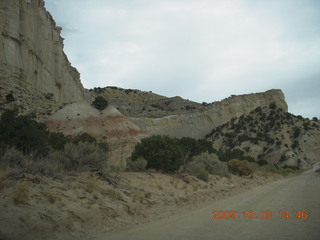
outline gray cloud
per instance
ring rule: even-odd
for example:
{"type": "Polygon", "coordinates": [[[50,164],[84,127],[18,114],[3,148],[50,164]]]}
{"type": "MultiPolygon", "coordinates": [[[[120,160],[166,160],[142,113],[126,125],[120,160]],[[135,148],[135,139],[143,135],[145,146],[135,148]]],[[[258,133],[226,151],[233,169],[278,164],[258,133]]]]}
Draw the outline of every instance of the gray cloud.
{"type": "Polygon", "coordinates": [[[221,1],[213,0],[164,0],[160,1],[148,0],[115,1],[95,0],[90,1],[82,0],[73,1],[69,0],[46,0],[46,6],[58,23],[66,27],[62,34],[65,36],[65,50],[71,62],[81,73],[83,83],[85,87],[116,85],[121,87],[148,90],[167,96],[179,96],[200,102],[205,101],[210,102],[222,99],[232,94],[240,94],[267,90],[273,88],[281,88],[285,92],[291,112],[309,117],[320,116],[320,109],[309,105],[318,106],[320,97],[315,93],[319,91],[320,61],[320,2],[315,0],[284,0],[280,1],[232,0],[221,1]],[[302,91],[307,81],[309,87],[302,91]]]}

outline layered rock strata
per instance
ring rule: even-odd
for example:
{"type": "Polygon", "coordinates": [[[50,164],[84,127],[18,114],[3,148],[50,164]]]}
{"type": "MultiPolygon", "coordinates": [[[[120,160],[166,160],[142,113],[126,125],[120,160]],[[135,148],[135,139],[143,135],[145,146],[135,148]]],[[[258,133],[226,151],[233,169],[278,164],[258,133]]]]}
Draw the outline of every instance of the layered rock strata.
{"type": "Polygon", "coordinates": [[[107,142],[109,147],[108,160],[110,166],[117,166],[123,168],[126,166],[126,159],[131,156],[131,154],[135,146],[142,138],[147,136],[145,132],[143,131],[132,122],[113,107],[109,105],[105,110],[99,111],[88,104],[88,103],[83,102],[81,103],[74,103],[66,106],[51,116],[45,123],[51,131],[57,132],[61,132],[65,135],[76,136],[82,133],[87,133],[95,137],[97,141],[107,142]]]}
{"type": "Polygon", "coordinates": [[[145,117],[135,118],[130,118],[134,123],[150,135],[155,134],[166,135],[174,137],[190,137],[200,139],[205,137],[214,128],[230,120],[235,117],[239,117],[244,114],[247,114],[258,106],[268,106],[272,103],[276,103],[276,105],[286,111],[288,110],[284,95],[281,90],[269,90],[268,92],[233,96],[222,101],[211,104],[209,109],[203,111],[180,114],[174,114],[159,118],[149,118],[145,117]]]}

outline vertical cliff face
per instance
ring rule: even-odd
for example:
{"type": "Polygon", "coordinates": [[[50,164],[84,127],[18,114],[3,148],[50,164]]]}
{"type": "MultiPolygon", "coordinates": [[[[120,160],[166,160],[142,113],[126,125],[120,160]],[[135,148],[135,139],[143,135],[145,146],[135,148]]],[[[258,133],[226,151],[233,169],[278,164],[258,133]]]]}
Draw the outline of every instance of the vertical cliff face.
{"type": "Polygon", "coordinates": [[[281,90],[270,90],[266,92],[234,96],[213,104],[211,106],[208,110],[198,112],[182,114],[171,115],[159,118],[131,118],[135,124],[147,133],[151,135],[153,134],[168,135],[174,137],[181,137],[204,138],[214,128],[224,123],[229,121],[234,117],[239,117],[244,114],[248,114],[257,107],[268,106],[274,102],[280,108],[286,111],[288,110],[284,95],[281,90]]]}
{"type": "Polygon", "coordinates": [[[61,28],[57,27],[50,13],[45,10],[43,0],[0,0],[0,7],[0,79],[2,91],[14,90],[18,89],[30,93],[37,91],[41,93],[50,93],[54,94],[54,100],[60,103],[79,101],[84,100],[84,90],[80,80],[80,73],[71,65],[63,51],[63,38],[60,36],[61,28]]]}

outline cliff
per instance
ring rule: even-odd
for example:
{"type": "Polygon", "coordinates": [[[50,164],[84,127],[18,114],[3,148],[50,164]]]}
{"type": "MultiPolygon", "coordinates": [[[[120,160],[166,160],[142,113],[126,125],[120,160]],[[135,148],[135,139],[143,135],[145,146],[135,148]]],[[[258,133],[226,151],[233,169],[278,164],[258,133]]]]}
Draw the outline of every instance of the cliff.
{"type": "Polygon", "coordinates": [[[84,100],[84,89],[80,81],[80,73],[71,65],[63,51],[63,38],[60,36],[61,28],[57,26],[50,13],[45,10],[43,0],[0,0],[0,29],[1,33],[0,38],[0,90],[2,95],[6,94],[10,91],[32,94],[38,92],[45,94],[53,94],[53,99],[59,103],[66,103],[84,100]]]}
{"type": "Polygon", "coordinates": [[[269,91],[261,93],[233,96],[222,101],[211,104],[202,111],[178,114],[173,114],[159,118],[141,117],[130,118],[132,121],[144,131],[151,135],[155,134],[166,135],[174,137],[181,137],[204,138],[214,128],[230,120],[235,117],[239,117],[244,114],[248,114],[252,110],[259,106],[268,106],[272,103],[275,102],[278,107],[286,111],[288,110],[284,95],[281,90],[269,90],[269,91]]]}
{"type": "Polygon", "coordinates": [[[79,72],[71,65],[63,51],[63,39],[60,35],[61,28],[57,27],[50,13],[46,11],[43,0],[0,0],[0,7],[0,110],[14,107],[19,108],[21,114],[36,113],[39,121],[45,122],[51,131],[59,131],[67,135],[76,135],[83,132],[91,134],[99,141],[107,141],[110,147],[110,160],[113,165],[124,166],[126,158],[130,156],[136,144],[140,139],[149,135],[157,134],[178,137],[204,138],[214,128],[234,118],[248,113],[259,106],[268,106],[274,102],[281,108],[287,111],[287,106],[282,90],[272,90],[262,93],[233,96],[222,101],[209,104],[201,104],[177,97],[169,98],[152,93],[129,89],[123,89],[115,87],[97,88],[87,91],[82,86],[79,72]],[[91,100],[98,96],[104,96],[109,102],[109,108],[101,113],[91,107],[91,100]],[[11,102],[6,101],[5,97],[10,91],[14,91],[15,101],[11,102]]]}

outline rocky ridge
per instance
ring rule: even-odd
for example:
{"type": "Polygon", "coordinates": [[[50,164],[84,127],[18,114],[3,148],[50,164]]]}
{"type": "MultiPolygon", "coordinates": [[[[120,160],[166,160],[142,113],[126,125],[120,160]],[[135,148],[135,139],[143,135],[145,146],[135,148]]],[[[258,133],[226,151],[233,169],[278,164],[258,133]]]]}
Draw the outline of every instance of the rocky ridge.
{"type": "Polygon", "coordinates": [[[216,102],[208,105],[197,111],[188,112],[186,109],[184,113],[178,114],[171,113],[170,115],[158,118],[145,117],[133,118],[132,116],[131,120],[144,131],[150,134],[157,134],[166,135],[174,137],[190,137],[200,139],[205,137],[213,128],[229,121],[234,117],[238,117],[244,114],[248,114],[253,109],[259,106],[267,106],[274,102],[281,108],[287,111],[288,108],[285,99],[284,95],[281,90],[270,90],[263,93],[249,94],[230,97],[220,102],[216,102]]]}
{"type": "Polygon", "coordinates": [[[214,129],[207,136],[207,140],[212,141],[214,148],[222,152],[229,152],[229,154],[242,154],[251,157],[251,160],[263,165],[269,163],[279,167],[291,167],[300,169],[306,168],[318,161],[320,151],[318,147],[320,143],[320,121],[316,118],[311,120],[291,114],[279,107],[274,103],[266,107],[258,107],[247,114],[232,118],[229,122],[225,123],[214,129]]]}

